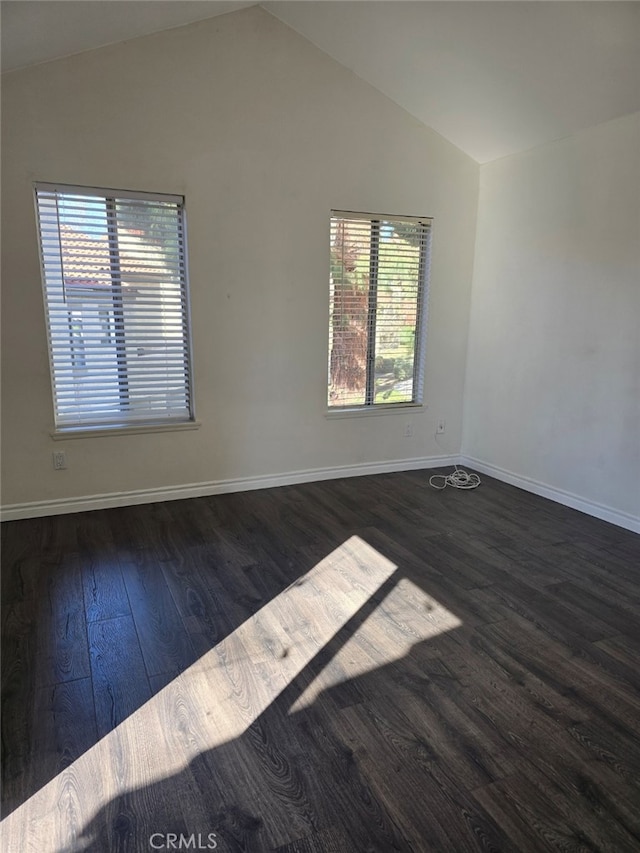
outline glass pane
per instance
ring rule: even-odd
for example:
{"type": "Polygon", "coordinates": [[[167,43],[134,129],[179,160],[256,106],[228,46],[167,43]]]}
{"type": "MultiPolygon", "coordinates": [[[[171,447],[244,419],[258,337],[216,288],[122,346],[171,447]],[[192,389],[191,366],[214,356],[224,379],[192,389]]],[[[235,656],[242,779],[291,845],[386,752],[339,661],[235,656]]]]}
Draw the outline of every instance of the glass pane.
{"type": "Polygon", "coordinates": [[[334,218],[331,224],[330,315],[330,326],[328,378],[328,406],[335,407],[365,404],[366,395],[366,372],[371,236],[371,224],[366,221],[351,221],[334,218]]]}
{"type": "Polygon", "coordinates": [[[149,417],[157,416],[172,409],[185,407],[185,365],[187,361],[187,345],[182,310],[182,290],[180,230],[179,212],[175,204],[128,199],[116,201],[117,237],[122,295],[123,348],[125,353],[127,405],[131,414],[148,413],[149,417]]]}
{"type": "Polygon", "coordinates": [[[112,277],[107,215],[105,199],[89,195],[60,194],[57,204],[58,233],[63,294],[60,302],[50,275],[47,284],[49,297],[56,305],[50,309],[51,342],[54,354],[56,382],[57,415],[62,419],[72,415],[87,416],[99,411],[117,411],[120,401],[116,348],[112,336],[105,330],[112,327],[112,277]],[[71,338],[69,345],[63,336],[62,312],[67,314],[71,338]]]}
{"type": "Polygon", "coordinates": [[[413,381],[419,287],[422,228],[419,224],[390,222],[383,221],[380,228],[375,353],[375,404],[410,402],[414,400],[413,381]]]}

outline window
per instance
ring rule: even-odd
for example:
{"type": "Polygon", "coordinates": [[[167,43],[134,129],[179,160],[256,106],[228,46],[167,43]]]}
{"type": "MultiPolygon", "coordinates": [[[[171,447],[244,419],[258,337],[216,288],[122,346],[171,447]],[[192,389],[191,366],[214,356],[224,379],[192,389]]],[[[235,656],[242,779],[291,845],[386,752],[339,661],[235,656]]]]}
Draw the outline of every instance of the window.
{"type": "Polygon", "coordinates": [[[185,249],[184,202],[182,197],[43,184],[35,187],[56,428],[60,430],[183,422],[193,420],[185,249]]]}
{"type": "Polygon", "coordinates": [[[378,216],[333,211],[331,219],[330,240],[331,245],[328,404],[330,409],[362,409],[422,403],[424,334],[426,329],[426,311],[431,219],[424,218],[378,216]]]}

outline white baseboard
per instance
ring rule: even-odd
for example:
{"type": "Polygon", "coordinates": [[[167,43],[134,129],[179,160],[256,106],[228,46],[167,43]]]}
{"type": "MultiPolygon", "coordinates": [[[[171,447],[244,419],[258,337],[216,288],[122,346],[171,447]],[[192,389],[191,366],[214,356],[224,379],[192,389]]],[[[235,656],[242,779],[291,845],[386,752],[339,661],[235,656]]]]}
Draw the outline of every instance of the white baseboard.
{"type": "Polygon", "coordinates": [[[475,458],[462,455],[459,460],[461,464],[499,480],[585,513],[636,533],[640,533],[640,518],[593,501],[578,496],[574,494],[558,488],[550,486],[530,478],[515,474],[507,470],[475,458]]]}
{"type": "Polygon", "coordinates": [[[443,467],[453,465],[458,461],[457,456],[433,456],[373,463],[365,463],[327,468],[302,470],[273,475],[263,475],[251,478],[241,478],[188,484],[143,490],[102,494],[9,505],[4,506],[0,511],[0,520],[6,521],[149,503],[269,488],[280,486],[366,475],[443,467]]]}
{"type": "Polygon", "coordinates": [[[469,456],[442,455],[372,463],[364,463],[326,468],[301,470],[278,474],[195,483],[151,489],[93,495],[9,505],[0,508],[0,521],[6,521],[181,499],[270,488],[286,485],[376,474],[445,467],[460,464],[512,485],[640,534],[640,518],[562,490],[469,456]]]}

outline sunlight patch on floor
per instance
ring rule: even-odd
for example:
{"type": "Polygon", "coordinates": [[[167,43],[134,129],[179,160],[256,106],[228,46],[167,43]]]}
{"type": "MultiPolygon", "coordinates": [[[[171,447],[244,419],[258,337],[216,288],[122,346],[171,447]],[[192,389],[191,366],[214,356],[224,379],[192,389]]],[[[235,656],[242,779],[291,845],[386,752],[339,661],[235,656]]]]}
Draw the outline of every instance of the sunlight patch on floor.
{"type": "Polygon", "coordinates": [[[316,676],[311,665],[308,680],[302,677],[298,695],[292,689],[290,712],[310,705],[321,691],[402,658],[413,645],[462,623],[408,579],[401,576],[395,564],[354,535],[214,647],[36,793],[2,822],[3,849],[50,851],[82,851],[91,841],[82,839],[82,829],[114,797],[176,774],[199,754],[239,737],[294,681],[321,651],[333,653],[316,676]],[[384,585],[385,591],[372,601],[384,585]]]}
{"type": "Polygon", "coordinates": [[[323,691],[405,658],[414,645],[461,626],[462,622],[438,602],[407,578],[400,578],[393,588],[354,634],[342,647],[291,707],[291,714],[312,705],[323,691]]]}

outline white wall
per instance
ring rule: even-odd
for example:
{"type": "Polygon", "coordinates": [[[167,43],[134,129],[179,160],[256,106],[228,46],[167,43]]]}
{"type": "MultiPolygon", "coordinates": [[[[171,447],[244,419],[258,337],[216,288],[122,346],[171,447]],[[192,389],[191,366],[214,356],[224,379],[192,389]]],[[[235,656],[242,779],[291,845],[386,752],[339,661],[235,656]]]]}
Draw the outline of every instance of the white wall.
{"type": "Polygon", "coordinates": [[[573,137],[482,166],[465,400],[463,454],[508,472],[580,498],[588,509],[606,508],[638,519],[640,512],[640,113],[593,128],[573,137]]]}
{"type": "Polygon", "coordinates": [[[261,9],[255,8],[5,75],[3,79],[3,337],[3,505],[9,505],[267,475],[295,471],[429,456],[460,451],[463,391],[479,170],[473,161],[261,9]],[[187,203],[197,414],[203,426],[197,431],[53,441],[51,397],[32,194],[34,180],[185,194],[187,203]],[[412,415],[414,438],[403,438],[407,414],[329,421],[325,416],[328,315],[328,221],[330,208],[423,215],[435,217],[426,380],[427,412],[412,415]],[[53,471],[51,451],[62,447],[68,455],[68,471],[53,471]],[[447,419],[446,442],[434,443],[435,421],[447,419]]]}

